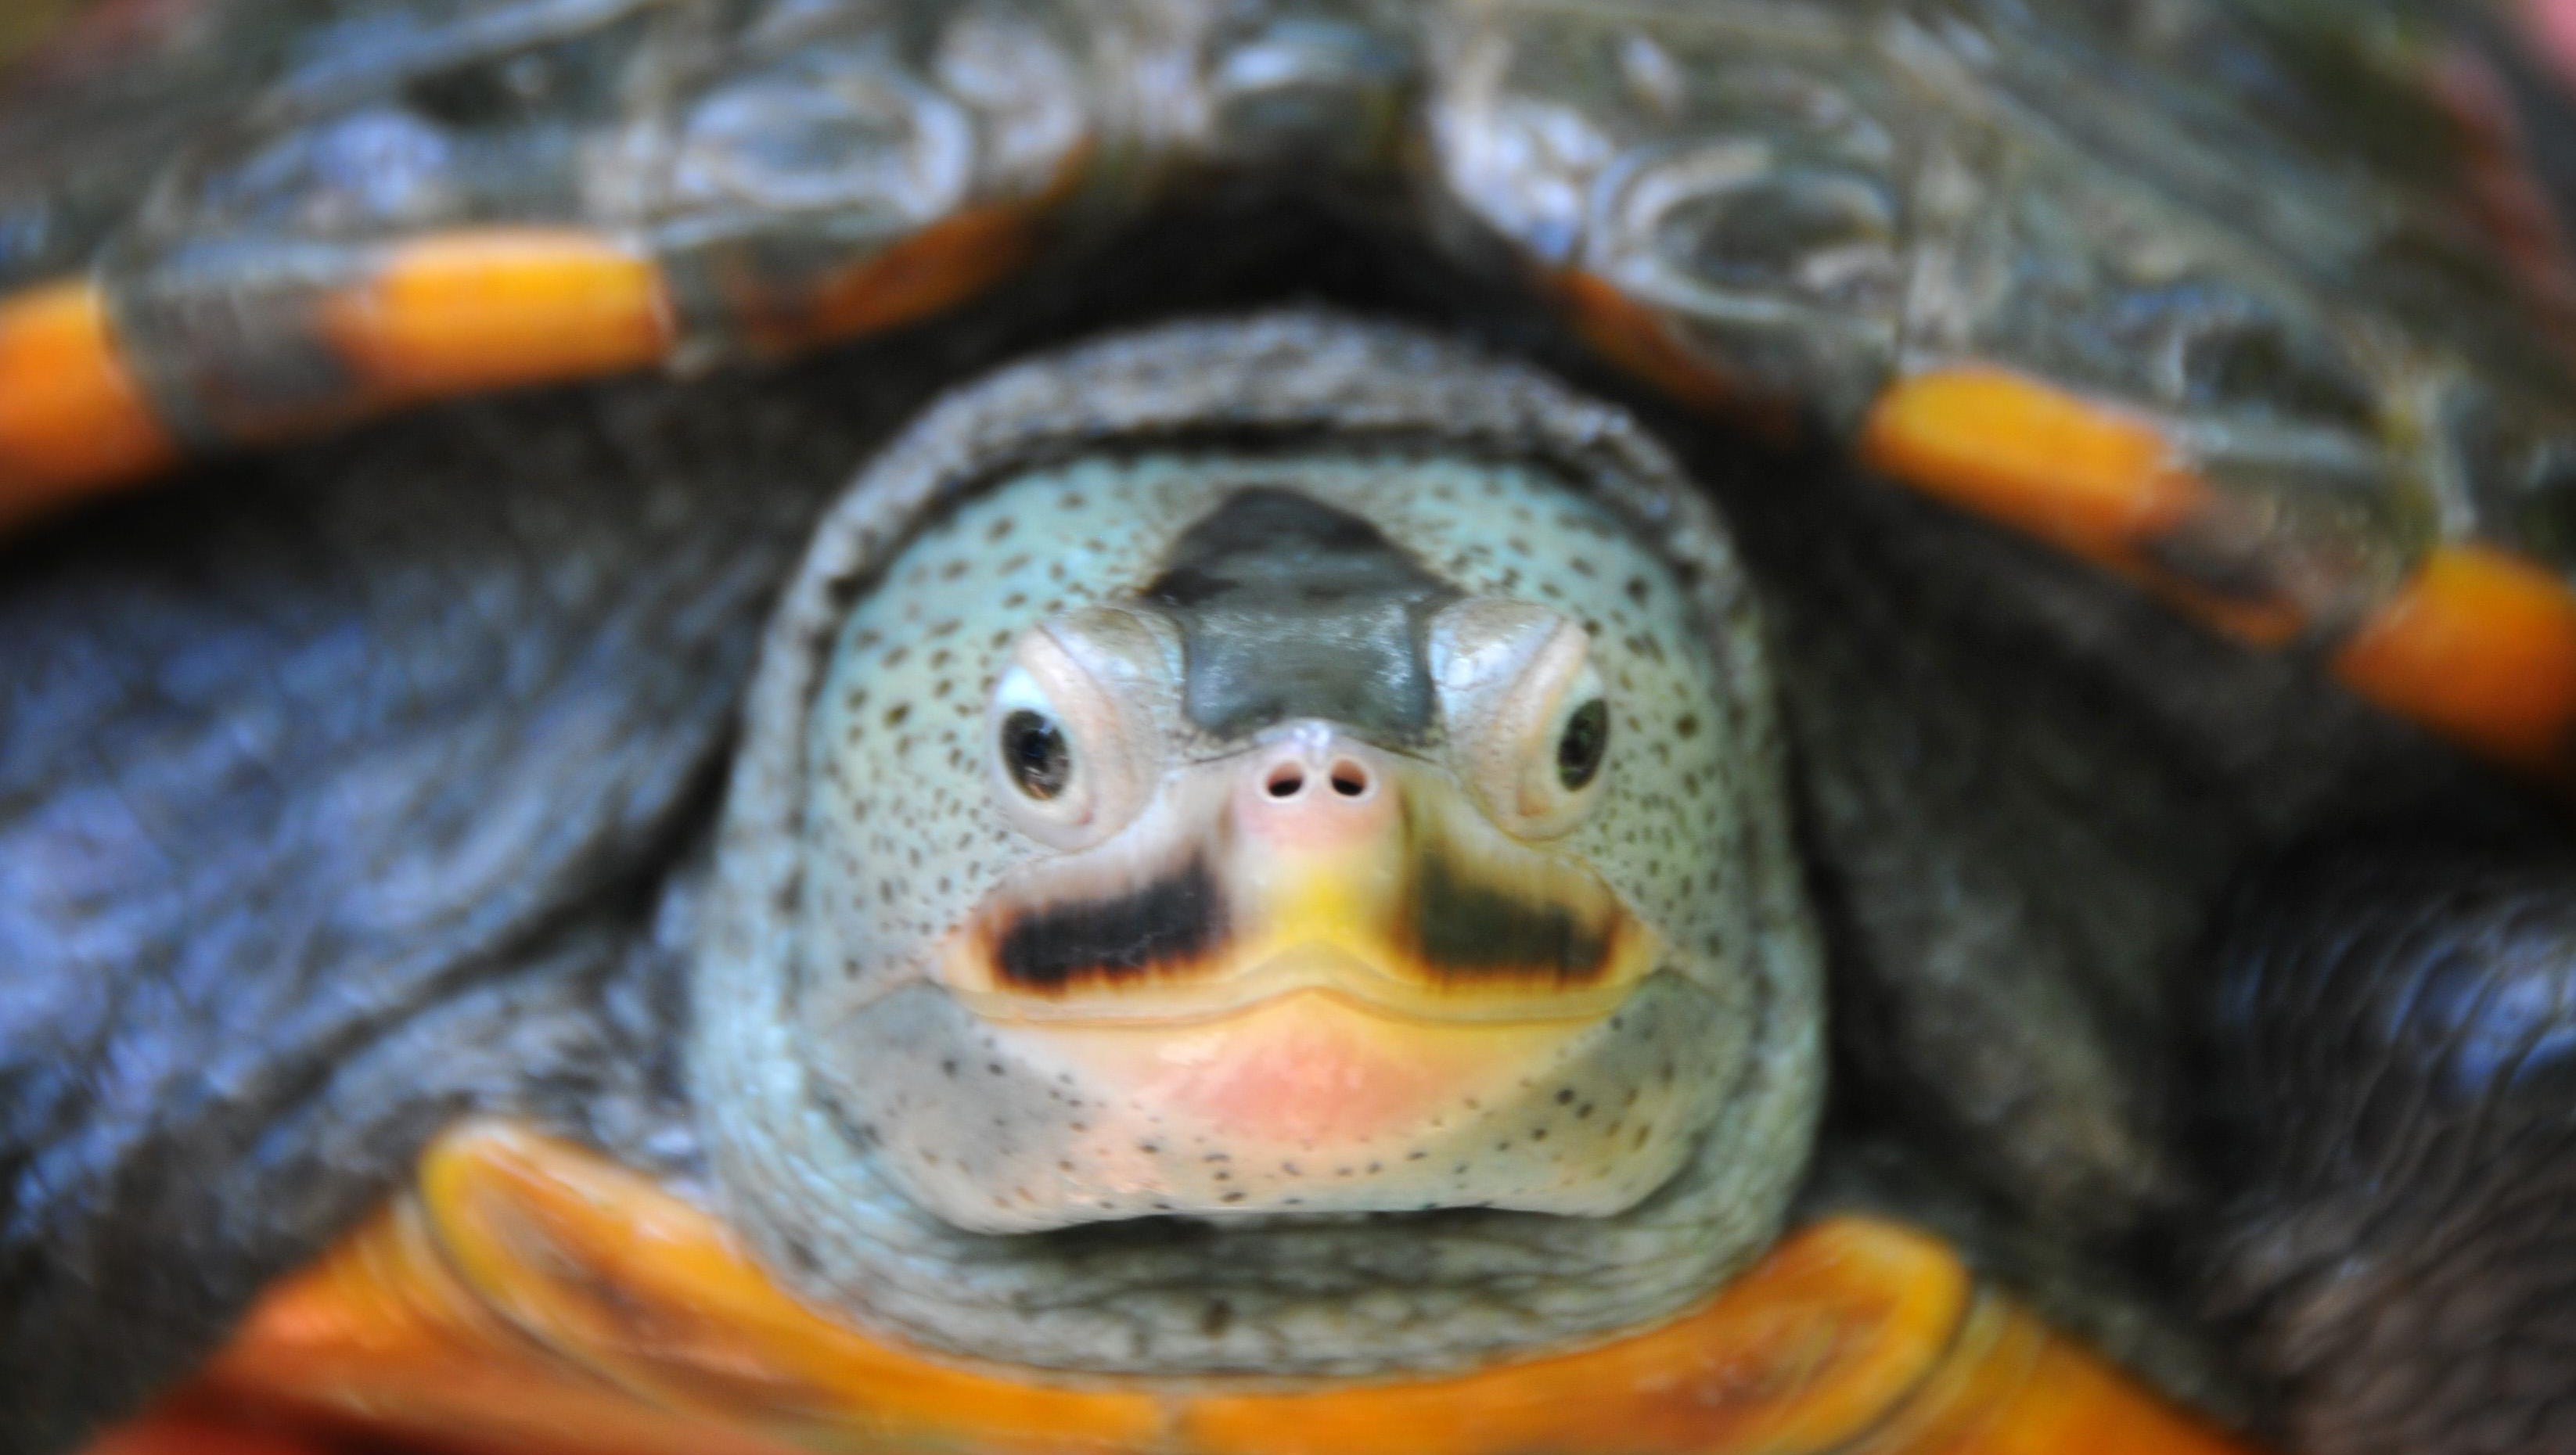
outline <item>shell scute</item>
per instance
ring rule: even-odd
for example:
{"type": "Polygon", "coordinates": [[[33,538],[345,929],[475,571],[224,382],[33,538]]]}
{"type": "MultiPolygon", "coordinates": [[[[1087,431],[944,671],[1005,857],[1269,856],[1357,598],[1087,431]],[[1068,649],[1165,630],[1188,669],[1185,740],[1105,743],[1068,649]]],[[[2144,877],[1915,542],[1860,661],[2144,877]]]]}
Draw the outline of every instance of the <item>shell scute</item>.
{"type": "MultiPolygon", "coordinates": [[[[1053,5],[725,4],[664,0],[448,0],[314,17],[233,6],[295,36],[239,110],[206,127],[95,250],[96,287],[111,320],[117,380],[145,397],[161,427],[194,450],[269,440],[425,398],[669,362],[774,353],[891,325],[946,306],[1027,260],[1040,216],[1072,198],[1103,140],[1085,35],[1053,5]]],[[[40,458],[0,437],[0,494],[47,496],[150,457],[40,458]]]]}
{"type": "Polygon", "coordinates": [[[1231,172],[1364,192],[1413,176],[1430,211],[1519,256],[1601,352],[1695,404],[1783,432],[1803,418],[1908,484],[1974,508],[1978,478],[2030,471],[2031,442],[1945,428],[1941,447],[1906,448],[1886,419],[1931,420],[1914,382],[2003,372],[2157,435],[2159,479],[2191,479],[2201,507],[2136,536],[2079,547],[2240,637],[2331,652],[2395,604],[2443,549],[2503,550],[2552,575],[2576,557],[2565,490],[2576,415],[2576,274],[2519,157],[2511,119],[2453,37],[2390,9],[2360,18],[2295,2],[2031,6],[2012,0],[1445,5],[903,0],[195,0],[175,41],[28,63],[1,127],[0,298],[20,336],[67,298],[106,321],[74,370],[25,347],[0,360],[0,502],[18,516],[195,451],[276,439],[433,397],[640,367],[783,354],[932,315],[1024,267],[1066,222],[1132,210],[1174,178],[1231,172]]]}
{"type": "MultiPolygon", "coordinates": [[[[2576,427],[2563,257],[2521,258],[2475,196],[2480,134],[2444,103],[2441,77],[2457,58],[2433,32],[2337,34],[2292,6],[2026,7],[2007,0],[1892,0],[1869,6],[1484,6],[1454,25],[1433,118],[1447,192],[1550,281],[1603,352],[1691,403],[1776,422],[1792,411],[1893,479],[2106,566],[2235,637],[2335,658],[2348,684],[2492,757],[2576,782],[2576,715],[2544,727],[2538,702],[2576,699],[2576,677],[2486,713],[2442,706],[2443,687],[2378,646],[2427,600],[2529,603],[2523,593],[2441,590],[2430,572],[2499,559],[2523,585],[2563,577],[2562,444],[2576,427]]],[[[2560,630],[2501,607],[2493,618],[2448,615],[2447,641],[2555,674],[2560,630]]]]}

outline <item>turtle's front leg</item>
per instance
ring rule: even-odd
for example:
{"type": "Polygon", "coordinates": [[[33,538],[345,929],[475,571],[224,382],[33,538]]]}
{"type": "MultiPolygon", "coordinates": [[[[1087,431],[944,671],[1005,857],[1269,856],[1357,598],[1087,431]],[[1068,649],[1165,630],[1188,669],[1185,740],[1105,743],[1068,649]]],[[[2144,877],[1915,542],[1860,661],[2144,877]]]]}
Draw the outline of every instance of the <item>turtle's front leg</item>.
{"type": "Polygon", "coordinates": [[[2562,848],[2478,846],[2423,838],[2347,840],[2294,854],[2248,889],[2212,944],[2217,981],[2209,1091],[2234,1196],[2213,1251],[2221,1302],[2249,1322],[2252,1349],[2284,1387],[2294,1445],[2311,1451],[2463,1455],[2576,1448],[2576,945],[2576,860],[2562,848]]]}

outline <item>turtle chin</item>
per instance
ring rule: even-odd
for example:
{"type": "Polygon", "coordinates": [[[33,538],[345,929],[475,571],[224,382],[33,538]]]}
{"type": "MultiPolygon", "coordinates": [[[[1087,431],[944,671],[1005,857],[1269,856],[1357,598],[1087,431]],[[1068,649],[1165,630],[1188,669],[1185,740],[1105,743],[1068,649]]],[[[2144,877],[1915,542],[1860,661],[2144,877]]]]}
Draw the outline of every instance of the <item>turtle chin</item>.
{"type": "Polygon", "coordinates": [[[1671,1316],[1719,1284],[1774,1235],[1811,1144],[1820,1055],[1811,1007],[1761,995],[1748,1002],[1671,969],[1635,980],[1612,1010],[1558,1021],[1426,1021],[1322,989],[1300,988],[1195,1021],[1158,1025],[993,1020],[948,987],[917,980],[830,1026],[791,1027],[781,998],[752,995],[728,1020],[754,1054],[702,1062],[701,1089],[733,1222],[772,1269],[823,1307],[915,1343],[985,1361],[1097,1374],[1339,1376],[1465,1367],[1671,1316]]]}
{"type": "Polygon", "coordinates": [[[935,991],[891,998],[843,1027],[825,1056],[850,1074],[820,1074],[847,1120],[873,1129],[876,1165],[913,1203],[955,1227],[985,1233],[1028,1233],[1159,1214],[1233,1220],[1290,1215],[1381,1213],[1476,1207],[1600,1217],[1630,1209],[1672,1178],[1732,1091],[1725,1061],[1691,1055],[1694,996],[1655,977],[1601,1008],[1558,1019],[1433,1019],[1310,982],[1208,1017],[1175,1023],[996,1022],[935,991]]]}

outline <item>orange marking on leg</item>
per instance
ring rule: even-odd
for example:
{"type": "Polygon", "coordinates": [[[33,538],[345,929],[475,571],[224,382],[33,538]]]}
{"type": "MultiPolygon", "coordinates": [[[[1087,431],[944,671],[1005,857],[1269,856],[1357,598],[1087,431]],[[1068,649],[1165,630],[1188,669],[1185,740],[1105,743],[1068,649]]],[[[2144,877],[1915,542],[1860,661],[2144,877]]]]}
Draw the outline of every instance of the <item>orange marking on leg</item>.
{"type": "Polygon", "coordinates": [[[1737,420],[1773,444],[1785,446],[1795,441],[1798,432],[1794,412],[1779,400],[1768,397],[1722,364],[1692,349],[1674,335],[1668,322],[1609,280],[1588,273],[1572,272],[1542,280],[1556,287],[1577,334],[1604,358],[1689,406],[1737,420]]]}
{"type": "Polygon", "coordinates": [[[99,290],[86,283],[65,281],[0,300],[0,528],[82,495],[144,476],[177,460],[178,448],[150,410],[116,347],[99,290]]]}
{"type": "Polygon", "coordinates": [[[802,290],[780,294],[760,279],[718,273],[717,286],[735,315],[731,324],[745,344],[757,353],[779,356],[888,329],[937,314],[1027,265],[1037,250],[1036,211],[1029,206],[994,206],[969,209],[898,241],[802,290]]]}
{"type": "MultiPolygon", "coordinates": [[[[2275,546],[2230,510],[2220,493],[2182,464],[2156,424],[2001,370],[1971,367],[1924,374],[1893,387],[1874,410],[1861,444],[1865,462],[1944,501],[2016,528],[2139,582],[2200,619],[2255,645],[2277,645],[2295,637],[2315,617],[2301,597],[2301,572],[2316,578],[2309,599],[2332,602],[2334,565],[2300,557],[2296,544],[2275,546]],[[2218,558],[2259,562],[2279,594],[2271,600],[2221,599],[2155,552],[2199,542],[2218,558]]],[[[2376,606],[2334,658],[2337,676],[2362,695],[2492,760],[2576,789],[2576,595],[2556,573],[2492,546],[2453,545],[2436,548],[2394,597],[2376,606]]]]}
{"type": "Polygon", "coordinates": [[[2152,422],[2099,406],[2006,370],[1969,367],[1922,374],[1894,385],[1877,403],[1864,428],[1860,449],[1866,463],[1958,506],[2024,531],[2087,559],[2125,571],[2133,569],[2140,540],[2178,527],[2206,505],[2207,488],[2176,463],[2166,437],[2152,422]]]}
{"type": "Polygon", "coordinates": [[[2365,696],[2508,764],[2539,772],[2564,787],[2576,787],[2576,596],[2556,573],[2491,546],[2453,545],[2434,550],[2407,584],[2354,634],[2334,661],[2337,675],[2365,696]]]}
{"type": "Polygon", "coordinates": [[[1918,375],[1892,386],[1872,409],[1859,442],[1864,463],[1929,495],[2022,532],[2148,588],[2173,606],[2242,641],[2265,647],[2286,645],[2312,627],[2315,609],[2331,605],[2335,584],[2327,574],[2275,550],[2262,523],[2231,502],[2184,461],[2155,421],[2010,371],[1965,365],[1918,375]]]}
{"type": "Polygon", "coordinates": [[[207,1396],[370,1421],[389,1433],[446,1448],[528,1455],[768,1455],[799,1446],[1152,1455],[1484,1455],[1600,1447],[1612,1433],[1622,1455],[1786,1455],[1847,1449],[1886,1455],[2031,1455],[2071,1449],[2122,1455],[2246,1455],[2046,1331],[2015,1305],[1977,1291],[1954,1253],[1921,1235],[1864,1220],[1829,1220],[1793,1238],[1709,1305],[1661,1328],[1589,1349],[1455,1376],[1361,1385],[1315,1382],[1241,1393],[1136,1380],[1065,1386],[958,1368],[858,1331],[783,1293],[710,1214],[591,1154],[506,1126],[481,1123],[449,1135],[425,1157],[419,1193],[265,1300],[204,1381],[207,1396]]]}
{"type": "Polygon", "coordinates": [[[376,263],[368,278],[326,301],[320,326],[335,350],[364,381],[369,404],[376,406],[624,371],[660,362],[674,346],[673,312],[655,263],[610,239],[571,230],[501,229],[436,236],[394,247],[376,263]]]}

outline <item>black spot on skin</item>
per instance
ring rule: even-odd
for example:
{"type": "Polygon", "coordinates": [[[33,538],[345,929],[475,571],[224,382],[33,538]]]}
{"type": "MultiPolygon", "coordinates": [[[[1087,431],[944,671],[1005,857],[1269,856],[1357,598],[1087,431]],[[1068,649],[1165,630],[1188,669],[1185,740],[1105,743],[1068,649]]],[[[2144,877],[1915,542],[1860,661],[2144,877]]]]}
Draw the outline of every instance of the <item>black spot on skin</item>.
{"type": "Polygon", "coordinates": [[[1116,984],[1149,975],[1157,969],[1206,956],[1224,940],[1227,930],[1224,908],[1213,876],[1203,861],[1195,858],[1177,873],[1116,899],[1056,905],[1022,915],[1001,935],[993,956],[1001,980],[1018,989],[1058,995],[1082,983],[1116,984]]]}
{"type": "Polygon", "coordinates": [[[1231,1326],[1234,1316],[1230,1304],[1221,1298],[1210,1301],[1203,1312],[1200,1321],[1200,1330],[1203,1336],[1212,1339],[1222,1337],[1231,1326]]]}

